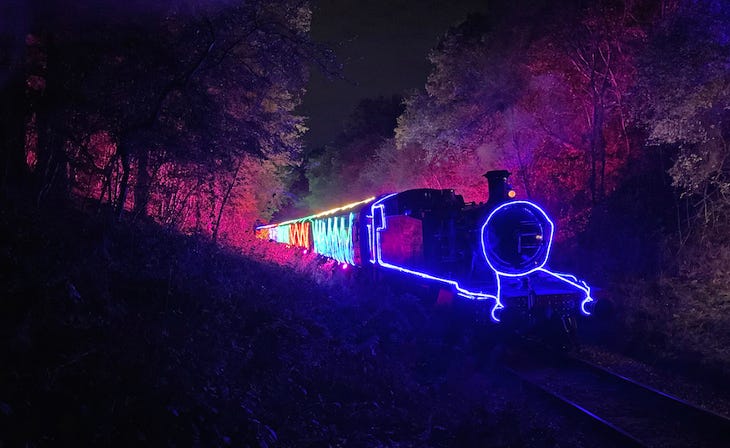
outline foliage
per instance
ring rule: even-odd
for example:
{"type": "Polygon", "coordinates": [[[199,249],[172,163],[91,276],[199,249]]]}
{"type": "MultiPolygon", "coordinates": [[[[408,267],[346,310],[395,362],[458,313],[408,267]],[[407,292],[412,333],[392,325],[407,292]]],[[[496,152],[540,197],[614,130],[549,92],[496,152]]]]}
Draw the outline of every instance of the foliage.
{"type": "Polygon", "coordinates": [[[111,5],[104,11],[82,9],[75,15],[62,12],[55,2],[34,9],[35,19],[27,41],[26,91],[25,144],[7,148],[7,152],[27,153],[36,163],[26,168],[39,203],[51,197],[64,199],[69,192],[114,205],[119,216],[132,210],[134,217],[147,216],[185,231],[203,232],[216,239],[223,229],[229,233],[269,216],[287,202],[287,195],[270,196],[286,189],[292,168],[300,162],[304,119],[293,111],[300,101],[308,75],[307,63],[330,64],[329,53],[308,38],[311,11],[307,2],[285,1],[274,6],[268,2],[203,2],[192,4],[174,1],[159,5],[134,5],[135,14],[111,5]],[[271,186],[266,198],[254,187],[271,186]]]}
{"type": "Polygon", "coordinates": [[[655,32],[643,58],[641,81],[637,94],[640,105],[637,109],[637,118],[647,129],[649,145],[678,148],[674,165],[670,170],[673,182],[683,196],[692,197],[702,205],[698,208],[702,213],[705,222],[717,222],[716,212],[730,205],[728,199],[730,192],[730,168],[727,161],[730,118],[730,49],[727,32],[730,22],[730,10],[724,2],[701,1],[693,4],[683,4],[676,14],[667,19],[655,32]]]}
{"type": "Polygon", "coordinates": [[[468,201],[485,201],[487,194],[484,173],[490,169],[506,168],[513,172],[514,185],[521,196],[538,200],[561,219],[559,239],[566,239],[585,229],[593,207],[603,201],[617,187],[627,163],[632,159],[633,133],[627,120],[629,112],[625,98],[635,81],[636,55],[644,41],[646,23],[654,19],[655,3],[648,1],[628,4],[607,1],[584,7],[578,3],[558,6],[547,3],[522,10],[518,4],[496,2],[487,15],[474,15],[448,32],[429,56],[434,67],[422,92],[414,92],[405,99],[405,112],[399,117],[393,142],[385,142],[377,149],[375,158],[365,160],[364,175],[376,184],[391,187],[453,188],[468,201]]]}
{"type": "Polygon", "coordinates": [[[653,326],[661,350],[681,358],[677,353],[693,353],[698,361],[706,365],[721,364],[727,355],[727,337],[722,320],[730,302],[730,279],[727,275],[727,228],[730,186],[727,165],[729,117],[727,105],[730,101],[728,86],[730,62],[727,31],[730,24],[730,11],[725,2],[699,1],[695,2],[680,2],[672,13],[665,16],[649,34],[648,44],[641,56],[633,103],[634,119],[645,129],[647,150],[669,157],[669,174],[676,198],[670,205],[675,223],[664,236],[668,256],[650,297],[632,296],[633,302],[627,301],[626,306],[645,316],[643,326],[653,326]]]}
{"type": "Polygon", "coordinates": [[[377,180],[368,178],[363,171],[372,162],[377,150],[387,139],[392,138],[397,118],[403,110],[401,97],[394,96],[390,98],[382,97],[362,100],[343,124],[343,129],[333,142],[311,151],[306,157],[306,173],[310,194],[307,200],[310,209],[323,209],[352,201],[359,200],[381,192],[382,187],[377,180]]]}
{"type": "Polygon", "coordinates": [[[467,446],[491,439],[505,445],[557,446],[559,440],[570,445],[586,445],[592,436],[576,429],[576,422],[547,412],[551,408],[490,367],[492,328],[479,326],[472,308],[425,309],[412,294],[398,294],[368,281],[344,281],[343,271],[310,254],[261,241],[247,246],[256,259],[220,249],[203,238],[181,236],[154,225],[116,225],[72,211],[26,213],[7,206],[0,211],[0,233],[10,236],[0,242],[5,269],[0,272],[0,285],[6,294],[0,304],[0,442],[6,445],[74,444],[78,445],[233,446],[467,446]],[[275,262],[260,263],[261,250],[275,262]]]}

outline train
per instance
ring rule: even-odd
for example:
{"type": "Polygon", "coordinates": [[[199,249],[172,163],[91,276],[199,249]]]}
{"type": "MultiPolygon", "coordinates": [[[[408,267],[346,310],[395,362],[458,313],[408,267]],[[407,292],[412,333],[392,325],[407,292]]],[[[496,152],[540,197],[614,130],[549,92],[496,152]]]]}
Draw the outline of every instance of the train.
{"type": "Polygon", "coordinates": [[[312,251],[341,263],[343,268],[357,267],[375,272],[391,272],[433,285],[455,297],[482,302],[487,306],[491,320],[498,324],[507,318],[511,321],[559,320],[567,328],[575,325],[576,318],[592,315],[595,303],[590,285],[573,274],[554,271],[548,267],[556,227],[545,210],[532,201],[518,199],[509,182],[510,173],[506,169],[486,172],[489,190],[488,199],[485,203],[468,203],[451,189],[420,188],[368,198],[308,216],[255,227],[256,237],[312,251]]]}

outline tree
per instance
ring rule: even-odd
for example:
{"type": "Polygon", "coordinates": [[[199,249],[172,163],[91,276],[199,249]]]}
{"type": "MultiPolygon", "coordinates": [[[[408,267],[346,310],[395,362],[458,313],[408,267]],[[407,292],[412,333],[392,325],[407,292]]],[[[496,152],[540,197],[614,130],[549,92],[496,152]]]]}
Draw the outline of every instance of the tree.
{"type": "Polygon", "coordinates": [[[637,89],[637,118],[648,132],[648,144],[676,149],[676,158],[669,173],[682,196],[692,198],[706,223],[724,221],[725,214],[721,213],[730,203],[730,161],[728,161],[730,132],[730,44],[727,31],[730,27],[730,9],[726,2],[709,1],[683,2],[675,14],[669,16],[655,31],[641,60],[640,80],[637,89]]]}
{"type": "MultiPolygon", "coordinates": [[[[289,0],[274,5],[267,1],[199,2],[170,1],[148,6],[109,4],[104,13],[88,5],[67,11],[54,1],[35,9],[31,36],[43,63],[39,65],[43,87],[32,93],[30,117],[24,121],[32,142],[26,146],[37,160],[35,189],[41,200],[50,193],[65,196],[69,191],[112,204],[120,217],[126,209],[138,216],[148,215],[167,223],[181,223],[175,216],[193,216],[188,212],[193,206],[202,220],[196,225],[215,237],[219,234],[224,215],[242,182],[255,181],[263,166],[273,176],[285,177],[289,166],[299,162],[304,120],[293,112],[300,101],[308,74],[307,63],[331,68],[331,53],[309,39],[310,8],[308,2],[289,0]]],[[[23,148],[15,146],[14,154],[22,154],[23,148]]],[[[281,206],[280,200],[268,205],[281,206]]]]}
{"type": "Polygon", "coordinates": [[[306,165],[306,174],[309,184],[309,195],[307,199],[309,207],[315,209],[337,204],[332,202],[333,199],[342,202],[359,200],[377,193],[381,187],[377,179],[372,179],[365,176],[364,171],[376,155],[376,151],[384,142],[393,137],[397,119],[404,110],[403,99],[397,96],[366,99],[360,101],[343,125],[343,129],[335,138],[333,142],[313,151],[308,155],[306,165]]]}
{"type": "Polygon", "coordinates": [[[407,111],[400,117],[396,134],[396,148],[412,150],[421,147],[424,166],[420,178],[424,181],[419,186],[439,188],[455,188],[469,200],[484,200],[486,196],[486,181],[481,176],[500,157],[488,150],[492,143],[495,130],[500,124],[500,116],[515,106],[522,93],[525,81],[521,71],[524,51],[528,38],[524,27],[518,26],[496,12],[488,16],[472,15],[462,24],[450,30],[429,56],[434,68],[427,81],[425,92],[416,92],[406,99],[407,111]]]}
{"type": "Polygon", "coordinates": [[[470,199],[478,200],[485,197],[486,185],[477,181],[487,169],[506,168],[511,171],[519,194],[537,199],[565,220],[559,227],[568,235],[583,229],[593,207],[617,186],[624,166],[631,158],[632,134],[627,118],[629,113],[626,98],[636,79],[636,55],[644,43],[646,32],[656,18],[657,1],[642,2],[601,1],[585,6],[581,2],[545,3],[524,8],[518,3],[496,2],[486,16],[473,16],[448,32],[430,56],[434,68],[427,81],[425,92],[416,93],[406,100],[407,107],[396,130],[396,149],[422,147],[426,170],[435,172],[424,186],[454,187],[470,199]]]}
{"type": "Polygon", "coordinates": [[[557,41],[564,44],[551,46],[559,51],[551,55],[550,59],[558,64],[568,66],[568,71],[561,67],[556,70],[564,73],[565,79],[580,99],[579,105],[584,116],[584,132],[590,169],[589,185],[593,204],[602,201],[609,187],[607,177],[612,175],[607,171],[610,157],[626,160],[631,151],[627,123],[628,110],[625,99],[627,93],[635,82],[636,65],[635,56],[646,40],[646,28],[655,18],[656,1],[630,2],[602,1],[582,12],[576,27],[557,35],[557,41]]]}

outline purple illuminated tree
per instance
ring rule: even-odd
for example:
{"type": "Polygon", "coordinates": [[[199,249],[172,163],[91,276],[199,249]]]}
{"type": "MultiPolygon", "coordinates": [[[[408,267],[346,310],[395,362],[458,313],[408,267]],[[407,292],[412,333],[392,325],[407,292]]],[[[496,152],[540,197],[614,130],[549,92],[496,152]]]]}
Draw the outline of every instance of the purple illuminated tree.
{"type": "Polygon", "coordinates": [[[521,74],[523,49],[526,44],[526,38],[521,27],[512,28],[483,16],[472,16],[466,22],[450,30],[430,56],[434,67],[423,92],[415,92],[406,100],[407,108],[399,120],[395,142],[395,150],[420,151],[419,160],[423,164],[416,175],[417,185],[438,188],[456,188],[469,199],[478,200],[486,198],[486,183],[481,176],[489,165],[496,162],[495,157],[488,149],[501,114],[514,107],[524,88],[524,79],[521,74]]]}
{"type": "Polygon", "coordinates": [[[635,82],[637,53],[645,43],[646,30],[656,18],[657,2],[614,2],[604,1],[585,7],[578,2],[558,5],[545,4],[542,8],[521,8],[519,4],[496,4],[486,17],[474,16],[448,33],[430,56],[434,66],[424,91],[407,98],[407,109],[399,121],[394,149],[420,148],[420,157],[425,163],[423,186],[454,187],[470,199],[478,200],[484,197],[487,187],[480,181],[482,172],[503,166],[511,171],[519,194],[539,200],[566,220],[558,227],[571,234],[584,226],[594,205],[602,201],[618,184],[622,167],[631,158],[632,132],[628,124],[629,107],[625,98],[635,82]]]}

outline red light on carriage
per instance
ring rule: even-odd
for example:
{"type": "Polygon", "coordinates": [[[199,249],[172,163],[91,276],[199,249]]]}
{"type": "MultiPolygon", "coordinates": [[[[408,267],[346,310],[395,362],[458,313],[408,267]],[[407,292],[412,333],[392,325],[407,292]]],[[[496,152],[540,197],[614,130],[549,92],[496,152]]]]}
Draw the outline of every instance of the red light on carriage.
{"type": "Polygon", "coordinates": [[[510,199],[514,199],[516,197],[516,193],[515,190],[511,190],[511,188],[508,192],[508,196],[510,199]]]}

